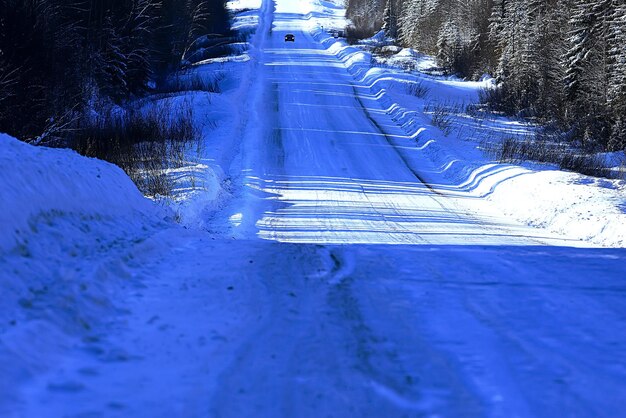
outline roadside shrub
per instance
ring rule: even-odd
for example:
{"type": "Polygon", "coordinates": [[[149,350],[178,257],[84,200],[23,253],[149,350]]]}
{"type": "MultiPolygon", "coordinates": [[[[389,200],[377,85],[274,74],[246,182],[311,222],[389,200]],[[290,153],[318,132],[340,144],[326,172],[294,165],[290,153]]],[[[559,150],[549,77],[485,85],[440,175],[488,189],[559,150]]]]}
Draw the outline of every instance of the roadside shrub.
{"type": "Polygon", "coordinates": [[[170,77],[158,87],[156,93],[168,94],[195,91],[201,91],[213,93],[221,93],[220,82],[224,79],[225,75],[220,71],[211,73],[204,72],[204,73],[188,71],[186,72],[179,72],[170,77]]]}
{"type": "Polygon", "coordinates": [[[412,72],[418,71],[418,67],[417,63],[413,60],[405,60],[399,63],[399,64],[403,71],[411,73],[412,72]]]}
{"type": "Polygon", "coordinates": [[[394,45],[377,45],[372,47],[370,52],[374,55],[378,57],[387,58],[391,57],[398,53],[402,49],[394,45]]]}
{"type": "Polygon", "coordinates": [[[247,44],[237,42],[233,43],[232,41],[237,39],[230,39],[229,39],[211,46],[200,48],[188,53],[183,60],[183,65],[188,66],[207,60],[236,54],[240,54],[244,52],[247,44]]]}
{"type": "Polygon", "coordinates": [[[346,39],[349,44],[357,44],[360,40],[365,39],[370,37],[374,34],[374,30],[373,30],[367,26],[357,26],[351,25],[345,28],[345,35],[346,39]]]}
{"type": "Polygon", "coordinates": [[[437,103],[429,102],[424,108],[424,113],[430,115],[432,124],[437,127],[447,136],[452,132],[453,124],[453,116],[460,112],[461,108],[459,105],[446,103],[437,103]]]}
{"type": "Polygon", "coordinates": [[[623,177],[623,173],[613,171],[605,166],[603,160],[600,156],[582,151],[574,148],[569,144],[559,142],[547,141],[541,133],[537,136],[533,135],[526,137],[507,137],[498,142],[483,143],[483,149],[501,163],[512,163],[516,164],[526,161],[531,161],[556,165],[561,169],[592,176],[610,178],[623,177]]]}
{"type": "Polygon", "coordinates": [[[587,175],[599,177],[611,178],[615,177],[617,173],[612,172],[609,168],[605,167],[603,159],[597,155],[591,154],[579,154],[571,152],[563,155],[559,162],[560,169],[568,170],[587,175]]]}
{"type": "Polygon", "coordinates": [[[607,151],[619,151],[621,150],[626,151],[626,116],[622,116],[617,118],[612,127],[610,136],[607,147],[607,151]]]}
{"type": "Polygon", "coordinates": [[[487,115],[487,111],[486,106],[479,104],[474,103],[470,103],[465,106],[465,111],[470,117],[478,119],[485,119],[487,115]]]}
{"type": "Polygon", "coordinates": [[[430,89],[426,86],[422,80],[406,84],[406,92],[409,94],[419,98],[423,98],[427,96],[430,91],[430,89]]]}
{"type": "Polygon", "coordinates": [[[497,87],[481,89],[479,93],[480,102],[488,107],[490,111],[508,115],[512,115],[515,114],[516,110],[515,102],[512,100],[512,96],[508,92],[506,86],[497,86],[497,87]]]}
{"type": "Polygon", "coordinates": [[[187,152],[199,146],[200,137],[194,126],[193,111],[191,106],[187,104],[174,111],[167,104],[153,105],[148,111],[134,110],[119,112],[109,111],[95,118],[83,118],[78,125],[70,141],[70,146],[81,154],[105,160],[121,167],[133,180],[144,194],[152,196],[170,196],[173,187],[172,180],[166,175],[168,169],[184,166],[187,152]]]}
{"type": "Polygon", "coordinates": [[[512,85],[512,82],[505,83],[501,83],[494,87],[481,90],[479,93],[480,100],[484,104],[491,110],[505,115],[528,119],[548,121],[545,117],[547,110],[538,108],[538,95],[537,86],[530,80],[518,81],[518,85],[512,85]]]}

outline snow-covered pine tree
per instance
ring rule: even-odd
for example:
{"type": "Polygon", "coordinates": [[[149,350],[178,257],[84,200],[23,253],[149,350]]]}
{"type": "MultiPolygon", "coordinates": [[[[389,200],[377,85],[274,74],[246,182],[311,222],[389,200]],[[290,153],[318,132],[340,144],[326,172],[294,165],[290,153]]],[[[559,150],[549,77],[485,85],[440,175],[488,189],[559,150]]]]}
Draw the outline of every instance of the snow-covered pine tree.
{"type": "MultiPolygon", "coordinates": [[[[510,1],[504,0],[493,0],[493,2],[491,10],[491,14],[489,18],[489,37],[493,45],[494,45],[500,48],[502,47],[502,33],[504,29],[504,22],[508,14],[507,11],[507,6],[510,1]]],[[[502,51],[498,51],[499,53],[502,51]]]]}
{"type": "Polygon", "coordinates": [[[419,49],[423,52],[437,54],[437,44],[442,26],[448,21],[455,21],[458,26],[460,22],[458,18],[460,10],[460,4],[464,3],[457,0],[407,0],[402,10],[402,16],[399,21],[400,38],[404,45],[419,49]]]}
{"type": "Polygon", "coordinates": [[[567,39],[567,15],[564,11],[568,10],[571,0],[530,0],[529,5],[529,14],[531,29],[529,37],[531,46],[530,53],[531,64],[534,70],[536,90],[535,107],[539,118],[545,121],[562,120],[562,111],[565,99],[563,94],[562,83],[564,75],[564,69],[560,58],[565,52],[564,46],[567,39]]]}
{"type": "Polygon", "coordinates": [[[370,36],[381,29],[383,22],[383,15],[386,3],[386,0],[348,0],[347,3],[346,16],[352,21],[351,30],[352,33],[360,37],[370,36]]]}
{"type": "Polygon", "coordinates": [[[424,0],[405,0],[402,7],[402,13],[399,22],[399,37],[403,45],[410,47],[415,47],[419,44],[422,30],[420,26],[421,17],[424,15],[424,0]]]}
{"type": "Polygon", "coordinates": [[[152,65],[153,52],[151,48],[154,38],[154,34],[152,28],[156,27],[159,4],[156,0],[133,0],[132,3],[131,15],[125,28],[128,42],[126,46],[127,68],[127,82],[131,93],[142,93],[148,89],[148,84],[153,75],[153,63],[152,65]]]}
{"type": "Polygon", "coordinates": [[[498,107],[505,112],[512,113],[522,110],[528,111],[534,108],[533,102],[537,94],[535,79],[537,71],[534,53],[534,42],[535,38],[529,6],[529,0],[524,0],[515,2],[504,2],[496,4],[492,13],[491,22],[491,38],[500,53],[496,74],[499,86],[498,107]]]}
{"type": "Polygon", "coordinates": [[[565,56],[566,69],[565,84],[570,98],[574,100],[598,93],[598,89],[605,90],[608,86],[605,73],[608,67],[608,50],[607,43],[609,32],[609,24],[612,14],[612,0],[606,0],[597,1],[591,0],[575,0],[572,15],[570,22],[572,30],[569,40],[570,47],[565,56]],[[605,78],[604,83],[600,79],[605,78]]]}
{"type": "Polygon", "coordinates": [[[572,34],[569,39],[570,48],[564,56],[565,62],[565,87],[568,99],[569,119],[576,121],[577,129],[577,135],[586,146],[594,148],[597,144],[606,145],[610,132],[608,113],[608,102],[610,58],[608,42],[610,22],[614,9],[613,0],[574,0],[570,22],[572,34]]]}
{"type": "Polygon", "coordinates": [[[608,144],[608,150],[622,150],[626,149],[626,2],[623,1],[616,5],[613,14],[610,19],[609,42],[609,53],[610,59],[608,99],[614,120],[608,144]]]}
{"type": "Polygon", "coordinates": [[[616,6],[609,22],[608,44],[610,64],[609,75],[609,89],[608,93],[609,101],[617,106],[625,106],[624,100],[626,99],[626,2],[621,2],[623,3],[616,6]]]}
{"type": "Polygon", "coordinates": [[[383,24],[382,28],[387,36],[393,38],[397,38],[398,34],[398,9],[399,5],[397,0],[387,0],[385,8],[383,15],[383,24]]]}
{"type": "Polygon", "coordinates": [[[127,81],[128,60],[125,48],[128,44],[128,40],[120,34],[120,29],[114,24],[111,16],[105,16],[102,34],[103,44],[103,48],[99,56],[98,74],[97,79],[101,90],[116,101],[120,101],[129,95],[129,87],[127,81]]]}
{"type": "Polygon", "coordinates": [[[436,57],[439,65],[448,73],[454,72],[462,51],[461,37],[459,29],[455,21],[449,20],[442,27],[439,33],[437,44],[437,53],[436,57]]]}

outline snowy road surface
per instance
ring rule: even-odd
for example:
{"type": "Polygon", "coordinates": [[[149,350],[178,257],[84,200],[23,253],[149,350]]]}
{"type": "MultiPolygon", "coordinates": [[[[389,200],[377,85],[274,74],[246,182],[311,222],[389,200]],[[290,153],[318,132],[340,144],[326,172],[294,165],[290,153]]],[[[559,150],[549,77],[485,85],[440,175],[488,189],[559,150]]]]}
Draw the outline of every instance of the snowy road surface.
{"type": "Polygon", "coordinates": [[[352,417],[483,416],[492,417],[621,416],[626,398],[626,286],[624,282],[625,251],[585,248],[579,243],[505,220],[491,212],[470,210],[463,198],[433,191],[421,181],[418,148],[391,146],[404,135],[364,85],[357,83],[340,60],[310,37],[300,1],[278,0],[275,11],[267,0],[256,37],[255,81],[245,104],[251,111],[243,121],[240,154],[226,170],[240,175],[241,192],[214,222],[229,222],[235,239],[211,236],[199,232],[168,230],[137,246],[133,254],[137,274],[147,286],[135,289],[124,304],[129,309],[107,325],[107,332],[83,340],[71,356],[25,393],[17,416],[276,417],[352,417]],[[296,43],[284,43],[285,33],[295,33],[296,43]]]}
{"type": "Polygon", "coordinates": [[[258,113],[249,140],[244,143],[243,171],[247,188],[260,192],[266,199],[252,198],[247,212],[235,214],[233,219],[242,222],[246,237],[257,233],[261,238],[287,242],[331,244],[356,243],[379,244],[540,244],[556,240],[544,232],[509,224],[506,219],[466,214],[461,201],[436,194],[420,181],[418,169],[407,162],[411,153],[419,153],[417,149],[399,149],[391,145],[391,139],[407,137],[386,114],[367,87],[356,82],[339,59],[312,39],[308,31],[298,30],[303,15],[281,12],[280,2],[271,37],[261,37],[261,69],[257,74],[258,102],[251,106],[258,113]],[[295,33],[297,42],[285,43],[285,33],[295,33]]]}

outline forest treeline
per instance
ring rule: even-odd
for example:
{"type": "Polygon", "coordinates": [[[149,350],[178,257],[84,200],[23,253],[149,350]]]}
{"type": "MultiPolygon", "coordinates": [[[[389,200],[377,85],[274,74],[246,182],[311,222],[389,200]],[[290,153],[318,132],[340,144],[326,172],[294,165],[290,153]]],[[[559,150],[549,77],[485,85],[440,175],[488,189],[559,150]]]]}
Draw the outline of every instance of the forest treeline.
{"type": "Polygon", "coordinates": [[[131,100],[143,96],[163,83],[169,73],[177,69],[186,51],[198,36],[211,33],[226,33],[229,29],[229,21],[224,0],[3,0],[0,9],[0,130],[24,139],[33,139],[62,130],[74,122],[77,116],[108,105],[123,105],[131,100]]]}
{"type": "Polygon", "coordinates": [[[435,56],[439,65],[448,72],[475,80],[486,73],[496,76],[498,89],[487,91],[483,99],[492,109],[511,115],[529,117],[556,128],[569,140],[576,141],[589,151],[606,150],[623,150],[626,146],[626,0],[347,0],[349,17],[357,34],[370,35],[381,29],[401,44],[435,56]]]}

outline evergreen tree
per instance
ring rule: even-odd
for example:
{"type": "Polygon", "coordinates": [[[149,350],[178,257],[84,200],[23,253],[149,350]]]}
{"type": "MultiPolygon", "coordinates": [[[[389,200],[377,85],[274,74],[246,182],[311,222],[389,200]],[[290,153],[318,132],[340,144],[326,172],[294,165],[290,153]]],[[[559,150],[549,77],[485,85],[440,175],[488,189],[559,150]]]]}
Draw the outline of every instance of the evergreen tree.
{"type": "Polygon", "coordinates": [[[399,21],[399,37],[402,43],[406,46],[416,46],[421,38],[420,17],[424,15],[424,0],[406,0],[402,8],[402,16],[399,21]]]}
{"type": "Polygon", "coordinates": [[[608,51],[610,64],[609,73],[609,86],[608,97],[611,104],[622,109],[626,104],[624,102],[626,99],[626,4],[622,4],[615,7],[614,13],[610,16],[608,39],[608,51]]]}
{"type": "Polygon", "coordinates": [[[610,20],[613,15],[613,5],[611,0],[592,1],[588,0],[577,0],[574,5],[571,21],[572,34],[569,40],[570,48],[565,55],[565,81],[566,91],[569,103],[569,118],[576,121],[575,125],[578,136],[586,147],[594,147],[598,144],[606,144],[610,134],[610,129],[608,115],[609,62],[610,58],[608,45],[609,27],[610,20]]]}
{"type": "Polygon", "coordinates": [[[210,33],[226,33],[229,24],[224,0],[4,0],[0,12],[0,130],[24,138],[38,137],[44,131],[96,103],[109,102],[124,104],[134,97],[140,97],[148,91],[152,81],[163,79],[180,65],[185,49],[198,36],[210,33]]]}
{"type": "Polygon", "coordinates": [[[610,19],[609,44],[610,65],[609,74],[609,82],[608,99],[614,118],[614,123],[612,127],[608,145],[608,150],[621,150],[626,149],[626,2],[621,4],[616,5],[614,12],[610,19]]]}
{"type": "Polygon", "coordinates": [[[462,52],[461,37],[459,30],[456,23],[450,20],[443,25],[439,34],[437,45],[437,58],[439,65],[443,67],[448,72],[452,72],[456,68],[457,62],[462,52]]]}
{"type": "Polygon", "coordinates": [[[386,36],[393,38],[396,38],[398,35],[398,28],[397,1],[393,0],[387,0],[385,8],[383,15],[383,24],[382,28],[385,32],[386,36]]]}
{"type": "MultiPolygon", "coordinates": [[[[624,132],[626,109],[626,57],[625,0],[387,0],[381,11],[385,32],[393,31],[392,9],[400,10],[396,21],[398,39],[402,45],[435,55],[440,65],[446,70],[463,76],[476,78],[487,72],[496,75],[498,84],[496,91],[488,96],[489,104],[496,109],[507,113],[532,116],[544,122],[555,122],[586,145],[619,149],[624,147],[624,132]]],[[[368,13],[374,3],[363,0],[348,0],[354,15],[368,13]]]]}

